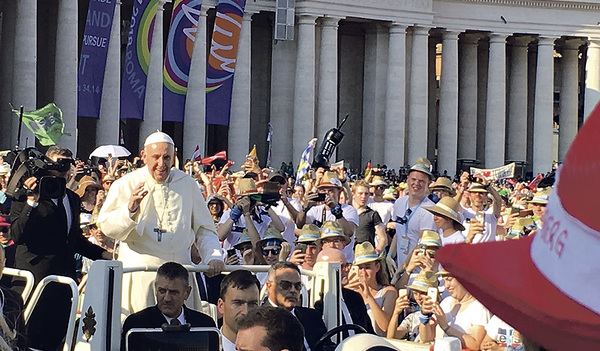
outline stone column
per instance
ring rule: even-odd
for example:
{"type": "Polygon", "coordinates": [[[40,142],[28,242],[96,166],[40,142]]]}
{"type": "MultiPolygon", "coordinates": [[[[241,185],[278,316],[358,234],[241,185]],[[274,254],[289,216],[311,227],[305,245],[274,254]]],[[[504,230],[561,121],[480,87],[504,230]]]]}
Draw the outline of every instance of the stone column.
{"type": "Polygon", "coordinates": [[[146,137],[157,130],[162,130],[163,72],[164,59],[163,44],[163,17],[165,0],[159,0],[156,15],[154,21],[154,27],[152,35],[152,39],[147,79],[144,107],[144,119],[140,126],[139,146],[142,151],[146,137]]]}
{"type": "Polygon", "coordinates": [[[559,117],[559,161],[563,161],[568,149],[577,133],[578,127],[578,94],[579,84],[578,64],[579,48],[583,43],[577,39],[566,41],[562,51],[561,70],[560,108],[559,117]]]}
{"type": "Polygon", "coordinates": [[[600,100],[600,38],[589,38],[589,42],[587,50],[587,57],[585,71],[586,69],[585,91],[584,114],[584,118],[588,117],[600,100]]]}
{"type": "Polygon", "coordinates": [[[443,173],[446,169],[449,175],[453,176],[456,172],[458,132],[458,39],[459,32],[455,31],[447,31],[443,33],[442,52],[442,62],[440,84],[439,117],[438,128],[438,172],[443,173]]]}
{"type": "MultiPolygon", "coordinates": [[[[315,108],[315,21],[317,17],[312,15],[300,14],[298,18],[297,47],[297,54],[295,76],[294,102],[293,119],[293,155],[301,155],[309,140],[315,136],[314,124],[315,108]]],[[[318,136],[320,145],[322,136],[318,136]]]]}
{"type": "Polygon", "coordinates": [[[538,173],[545,173],[551,170],[552,164],[553,119],[554,79],[554,42],[555,38],[545,37],[538,38],[538,50],[535,93],[533,145],[533,171],[534,175],[538,173]]]}
{"type": "Polygon", "coordinates": [[[292,161],[296,167],[301,155],[293,153],[293,143],[294,131],[293,127],[294,97],[294,89],[296,50],[296,41],[282,41],[275,42],[272,48],[271,81],[270,120],[274,128],[272,156],[273,158],[272,165],[278,165],[282,162],[287,162],[292,161]]]}
{"type": "Polygon", "coordinates": [[[507,151],[506,159],[511,162],[516,161],[525,162],[527,158],[527,119],[528,97],[527,91],[528,77],[528,44],[531,40],[531,37],[525,36],[523,37],[514,37],[511,46],[511,56],[509,80],[510,82],[510,90],[508,96],[508,114],[507,119],[508,129],[506,137],[507,143],[506,149],[507,151]]]}
{"type": "Polygon", "coordinates": [[[478,34],[463,34],[460,39],[460,43],[459,48],[460,52],[459,57],[459,73],[458,134],[458,157],[464,159],[476,159],[477,137],[477,72],[478,42],[480,38],[478,34]]]}
{"type": "MultiPolygon", "coordinates": [[[[17,110],[20,105],[24,106],[25,111],[36,109],[36,94],[37,50],[37,1],[18,1],[16,4],[16,24],[14,40],[13,92],[12,103],[17,110]]],[[[35,137],[27,127],[23,125],[21,130],[20,147],[35,146],[35,137]]],[[[13,124],[13,140],[16,140],[18,133],[19,122],[13,124]]]]}
{"type": "Polygon", "coordinates": [[[119,116],[120,110],[120,85],[121,57],[121,1],[117,1],[115,5],[113,20],[109,42],[103,86],[101,103],[100,108],[100,117],[97,123],[96,136],[96,145],[102,145],[110,144],[119,145],[120,120],[119,116]]]}
{"type": "Polygon", "coordinates": [[[504,165],[505,159],[505,132],[506,108],[506,35],[491,33],[490,38],[487,93],[486,116],[485,147],[485,164],[486,168],[492,168],[504,165]]]}
{"type": "Polygon", "coordinates": [[[238,48],[232,91],[232,100],[229,131],[228,146],[228,158],[234,160],[244,160],[250,149],[250,135],[251,85],[251,27],[253,12],[244,12],[238,48]]]}
{"type": "MultiPolygon", "coordinates": [[[[317,103],[317,112],[316,119],[317,129],[316,134],[321,140],[327,131],[337,125],[338,115],[338,107],[337,103],[338,91],[337,87],[338,81],[338,26],[339,18],[329,17],[324,17],[320,19],[321,27],[321,38],[319,58],[318,88],[317,103]]],[[[334,163],[335,157],[335,153],[330,160],[334,163]]]]}
{"type": "Polygon", "coordinates": [[[390,25],[389,36],[388,71],[386,86],[385,127],[384,162],[391,168],[397,169],[405,163],[404,157],[405,153],[404,140],[405,142],[406,80],[406,30],[407,26],[395,22],[390,25]]]}
{"type": "Polygon", "coordinates": [[[78,53],[78,2],[70,0],[59,0],[58,5],[57,32],[56,43],[54,102],[63,111],[64,132],[71,134],[62,136],[59,143],[72,151],[74,155],[77,155],[77,87],[78,53]]]}
{"type": "Polygon", "coordinates": [[[427,157],[427,138],[428,128],[427,124],[428,116],[428,42],[429,28],[423,27],[413,27],[413,36],[411,58],[411,73],[409,85],[408,130],[408,154],[407,161],[412,164],[420,157],[427,157]]]}
{"type": "Polygon", "coordinates": [[[388,28],[379,23],[375,23],[368,27],[365,36],[365,55],[364,59],[363,96],[362,141],[362,159],[366,163],[369,159],[374,164],[383,163],[383,151],[385,139],[385,111],[386,87],[382,84],[387,78],[387,68],[389,51],[388,47],[389,43],[388,28]]]}
{"type": "Polygon", "coordinates": [[[191,156],[195,150],[196,145],[198,145],[203,157],[206,155],[206,123],[205,119],[206,111],[206,99],[205,95],[206,87],[206,69],[207,65],[206,56],[206,44],[207,37],[206,26],[207,8],[202,4],[196,28],[196,32],[187,88],[184,120],[182,152],[183,150],[184,159],[191,156]]]}

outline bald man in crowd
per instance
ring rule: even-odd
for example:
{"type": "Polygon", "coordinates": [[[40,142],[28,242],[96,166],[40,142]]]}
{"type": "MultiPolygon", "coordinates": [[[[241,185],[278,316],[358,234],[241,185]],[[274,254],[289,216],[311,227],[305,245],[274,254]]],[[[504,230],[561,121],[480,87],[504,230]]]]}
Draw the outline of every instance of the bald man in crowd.
{"type": "MultiPolygon", "coordinates": [[[[175,158],[175,147],[173,141],[169,135],[158,131],[148,136],[140,155],[145,166],[120,178],[113,183],[98,218],[98,226],[107,236],[121,241],[118,256],[124,267],[147,266],[159,266],[170,260],[185,265],[192,265],[190,249],[194,243],[198,249],[203,264],[208,264],[210,268],[207,273],[209,277],[220,273],[224,267],[220,251],[220,245],[214,224],[198,184],[187,174],[173,167],[175,158]]],[[[136,312],[154,304],[155,300],[152,285],[155,275],[151,272],[137,272],[123,277],[123,307],[131,313],[136,312]]],[[[196,289],[189,298],[191,307],[198,306],[200,299],[196,289]]]]}

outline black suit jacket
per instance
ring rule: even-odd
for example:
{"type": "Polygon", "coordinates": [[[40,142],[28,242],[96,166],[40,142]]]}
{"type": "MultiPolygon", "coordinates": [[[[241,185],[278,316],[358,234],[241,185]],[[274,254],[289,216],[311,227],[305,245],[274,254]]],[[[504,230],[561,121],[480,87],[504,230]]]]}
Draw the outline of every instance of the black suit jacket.
{"type": "Polygon", "coordinates": [[[19,269],[30,270],[34,275],[36,283],[49,274],[62,275],[76,279],[74,254],[78,253],[91,259],[100,259],[102,254],[105,250],[100,247],[89,242],[83,235],[80,226],[80,200],[77,194],[67,188],[66,195],[70,203],[71,221],[68,233],[65,217],[60,214],[58,206],[50,199],[41,199],[36,209],[28,205],[26,201],[13,201],[10,214],[11,220],[11,238],[15,241],[16,248],[15,267],[19,269]]]}
{"type": "MultiPolygon", "coordinates": [[[[342,288],[343,301],[345,302],[352,319],[352,324],[356,324],[362,326],[369,333],[375,334],[369,315],[368,317],[366,306],[360,294],[352,290],[346,288],[342,288]]],[[[323,304],[321,300],[315,301],[315,308],[322,313],[323,311],[323,304]]],[[[342,324],[350,324],[350,322],[345,320],[343,313],[342,316],[342,324]]],[[[343,337],[345,338],[349,336],[348,331],[343,332],[343,337]]]]}
{"type": "Polygon", "coordinates": [[[327,331],[327,329],[322,319],[321,313],[315,309],[298,306],[294,308],[294,313],[296,317],[300,322],[304,329],[305,334],[305,338],[311,350],[313,350],[317,342],[327,331]]]}
{"type": "Polygon", "coordinates": [[[26,350],[28,345],[23,315],[24,305],[21,295],[9,289],[2,287],[0,287],[2,298],[2,313],[8,325],[11,330],[16,330],[16,338],[11,341],[7,341],[9,345],[15,350],[26,350]]]}
{"type": "MultiPolygon", "coordinates": [[[[162,324],[167,323],[165,318],[156,305],[155,305],[133,314],[129,315],[124,322],[123,327],[121,349],[125,351],[125,337],[128,331],[133,328],[160,328],[162,324]]],[[[216,327],[214,320],[209,316],[205,314],[188,308],[185,305],[183,306],[186,323],[190,323],[192,327],[216,327]]]]}

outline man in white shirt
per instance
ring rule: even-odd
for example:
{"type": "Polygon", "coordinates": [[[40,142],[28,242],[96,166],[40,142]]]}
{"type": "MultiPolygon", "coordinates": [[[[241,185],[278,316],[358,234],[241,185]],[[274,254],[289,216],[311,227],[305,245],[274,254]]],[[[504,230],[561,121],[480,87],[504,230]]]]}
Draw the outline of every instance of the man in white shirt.
{"type": "Polygon", "coordinates": [[[484,230],[480,233],[476,233],[473,237],[467,236],[466,242],[471,243],[487,242],[496,240],[496,230],[498,218],[500,217],[500,210],[501,198],[497,191],[490,185],[486,179],[482,179],[482,183],[472,183],[468,190],[471,204],[471,208],[463,208],[463,215],[465,219],[463,223],[466,232],[468,233],[471,222],[480,224],[483,223],[484,230]],[[492,195],[493,199],[493,205],[489,208],[485,210],[485,204],[487,200],[488,193],[492,195]]]}
{"type": "Polygon", "coordinates": [[[218,312],[223,316],[223,324],[221,329],[222,337],[222,351],[236,351],[235,342],[238,330],[238,321],[252,309],[258,307],[259,301],[260,284],[257,278],[248,270],[241,269],[232,272],[223,279],[220,286],[220,297],[217,303],[218,312]]]}

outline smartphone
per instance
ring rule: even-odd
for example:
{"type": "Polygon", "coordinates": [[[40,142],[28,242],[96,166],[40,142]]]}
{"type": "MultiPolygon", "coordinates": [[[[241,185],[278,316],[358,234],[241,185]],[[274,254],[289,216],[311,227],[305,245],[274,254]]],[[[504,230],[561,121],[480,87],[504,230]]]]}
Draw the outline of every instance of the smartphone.
{"type": "Polygon", "coordinates": [[[316,199],[317,202],[321,202],[325,201],[326,195],[325,193],[319,193],[316,199]]]}
{"type": "Polygon", "coordinates": [[[510,212],[511,214],[518,213],[522,210],[521,209],[517,207],[511,207],[510,210],[511,210],[510,212]]]}
{"type": "Polygon", "coordinates": [[[531,216],[533,215],[533,211],[531,210],[520,210],[519,213],[519,217],[524,217],[531,216]]]}
{"type": "Polygon", "coordinates": [[[307,245],[306,243],[297,243],[294,250],[295,251],[299,250],[302,253],[306,253],[307,245]]]}
{"type": "Polygon", "coordinates": [[[476,213],[476,217],[475,217],[478,222],[483,224],[485,221],[485,213],[482,211],[477,211],[476,213]]]}
{"type": "Polygon", "coordinates": [[[228,257],[237,256],[236,249],[228,249],[227,251],[227,255],[228,257]]]}
{"type": "Polygon", "coordinates": [[[429,287],[428,289],[428,293],[427,295],[433,300],[431,301],[437,302],[438,293],[438,289],[435,287],[429,287]]]}
{"type": "Polygon", "coordinates": [[[406,296],[408,293],[407,289],[399,289],[399,297],[406,296]]]}

